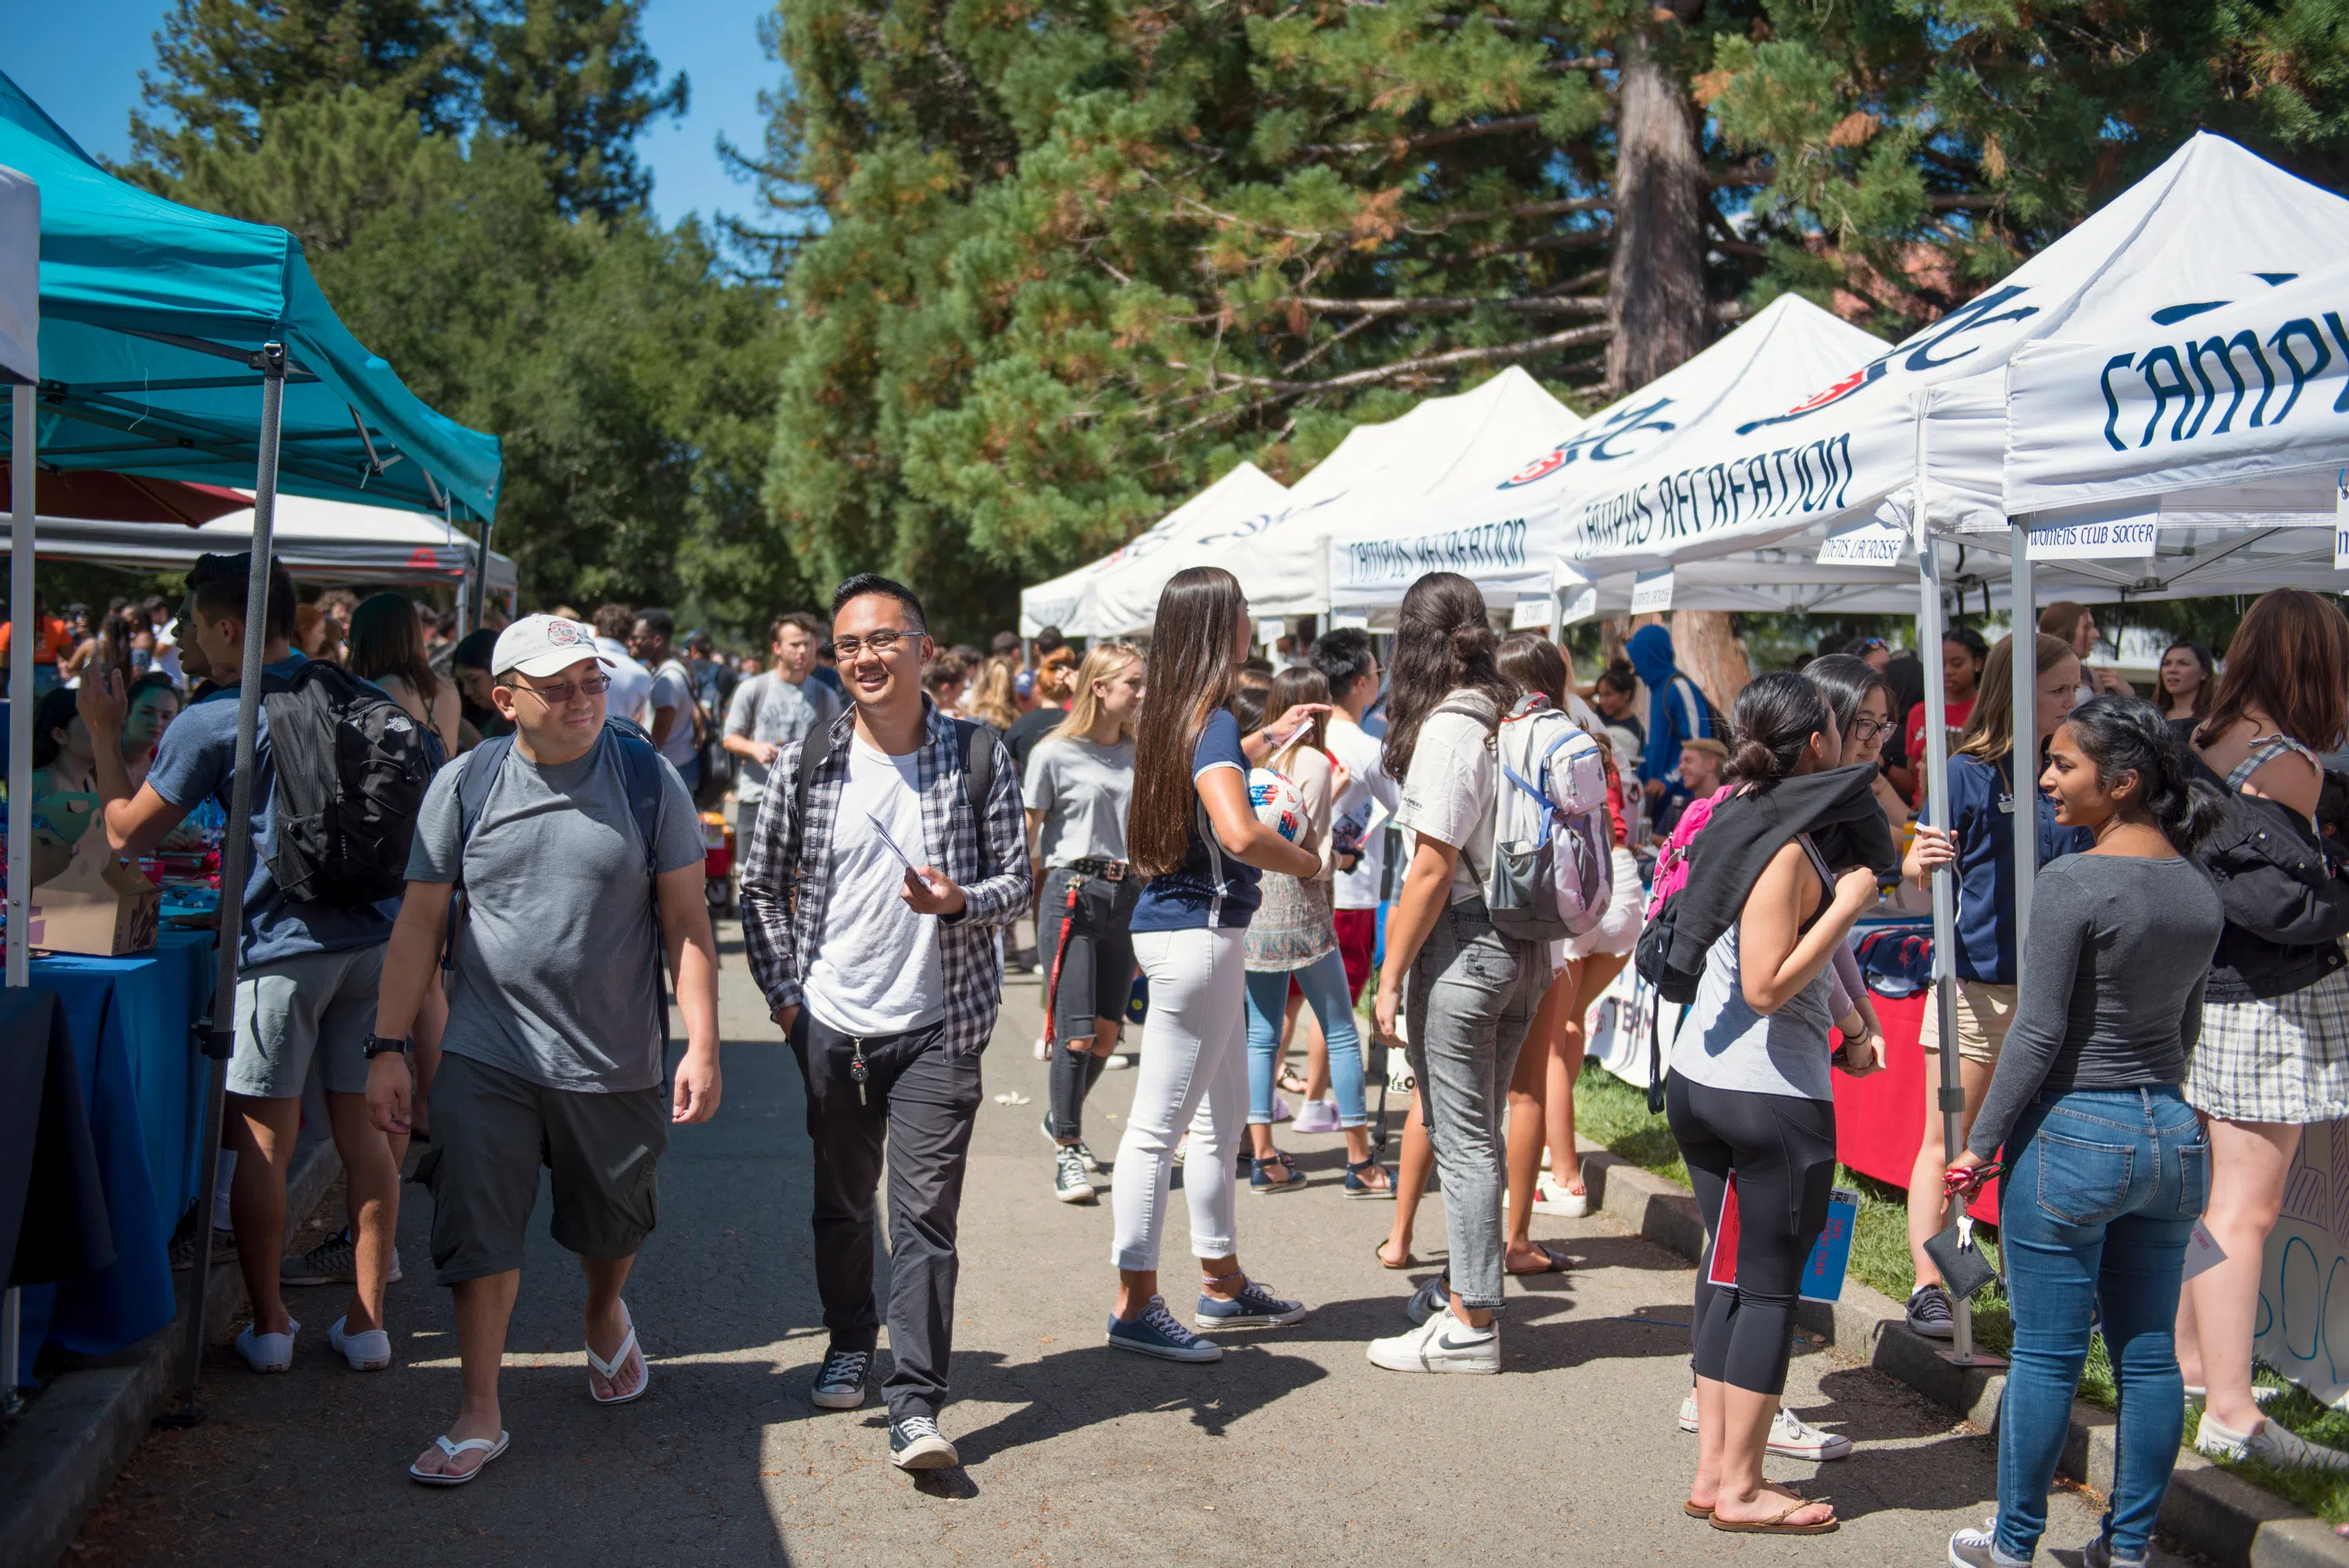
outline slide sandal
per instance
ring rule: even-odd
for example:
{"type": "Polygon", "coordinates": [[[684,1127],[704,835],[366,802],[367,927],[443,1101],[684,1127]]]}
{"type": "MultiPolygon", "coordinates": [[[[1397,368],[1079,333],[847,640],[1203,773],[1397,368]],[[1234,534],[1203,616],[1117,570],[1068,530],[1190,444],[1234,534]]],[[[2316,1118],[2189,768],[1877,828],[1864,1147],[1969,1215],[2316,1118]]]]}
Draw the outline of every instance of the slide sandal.
{"type": "Polygon", "coordinates": [[[1374,1244],[1374,1253],[1382,1267],[1391,1271],[1400,1271],[1411,1269],[1418,1265],[1418,1260],[1407,1249],[1401,1263],[1389,1263],[1383,1254],[1388,1238],[1381,1238],[1374,1244]]]}
{"type": "Polygon", "coordinates": [[[628,1323],[627,1333],[614,1357],[607,1362],[587,1346],[586,1356],[592,1368],[608,1383],[615,1383],[634,1351],[643,1369],[643,1377],[630,1392],[607,1398],[595,1393],[593,1379],[590,1385],[591,1397],[599,1404],[608,1406],[626,1403],[641,1397],[649,1388],[650,1374],[649,1360],[643,1356],[632,1321],[623,1302],[624,1319],[628,1323]]]}
{"type": "Polygon", "coordinates": [[[1781,1535],[1814,1535],[1832,1532],[1838,1529],[1840,1521],[1833,1515],[1819,1522],[1799,1525],[1785,1522],[1795,1513],[1804,1509],[1828,1501],[1823,1499],[1798,1499],[1767,1520],[1746,1522],[1726,1522],[1714,1512],[1710,1521],[1712,1527],[1722,1532],[1781,1535]]]}
{"type": "Polygon", "coordinates": [[[413,1480],[427,1485],[450,1487],[467,1484],[478,1477],[490,1462],[502,1455],[509,1446],[510,1435],[502,1429],[495,1440],[472,1439],[455,1443],[445,1434],[435,1439],[436,1444],[450,1460],[468,1451],[482,1451],[485,1457],[472,1469],[460,1474],[449,1474],[422,1471],[412,1462],[408,1470],[413,1480]]]}
{"type": "Polygon", "coordinates": [[[1505,1273],[1517,1277],[1568,1272],[1571,1266],[1569,1259],[1556,1248],[1547,1243],[1533,1243],[1547,1259],[1544,1266],[1532,1269],[1507,1268],[1505,1273]]]}

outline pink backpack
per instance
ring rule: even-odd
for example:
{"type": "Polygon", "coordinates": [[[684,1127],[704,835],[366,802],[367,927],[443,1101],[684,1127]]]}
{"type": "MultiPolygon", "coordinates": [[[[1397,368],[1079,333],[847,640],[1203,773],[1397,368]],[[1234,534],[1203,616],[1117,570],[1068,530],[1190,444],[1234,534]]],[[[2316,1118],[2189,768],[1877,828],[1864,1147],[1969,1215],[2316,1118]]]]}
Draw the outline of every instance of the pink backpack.
{"type": "Polygon", "coordinates": [[[1714,808],[1736,790],[1736,785],[1723,785],[1706,797],[1692,800],[1675,825],[1658,857],[1652,875],[1647,917],[1651,923],[1664,903],[1686,884],[1689,875],[1689,857],[1693,840],[1709,822],[1714,808]]]}

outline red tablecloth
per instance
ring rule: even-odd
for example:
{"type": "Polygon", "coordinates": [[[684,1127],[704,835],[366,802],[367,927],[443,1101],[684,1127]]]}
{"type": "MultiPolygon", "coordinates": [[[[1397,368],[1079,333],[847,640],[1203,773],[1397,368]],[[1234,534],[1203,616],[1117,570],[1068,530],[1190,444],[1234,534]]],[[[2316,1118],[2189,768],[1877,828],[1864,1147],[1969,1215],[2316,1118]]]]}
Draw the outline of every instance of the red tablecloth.
{"type": "MultiPolygon", "coordinates": [[[[1928,1105],[1920,1031],[1930,993],[1905,999],[1870,998],[1886,1031],[1887,1068],[1863,1079],[1835,1073],[1838,1156],[1843,1164],[1858,1172],[1906,1189],[1923,1135],[1928,1105]]],[[[1969,1210],[1979,1222],[1997,1222],[1996,1181],[1987,1184],[1969,1210]]]]}

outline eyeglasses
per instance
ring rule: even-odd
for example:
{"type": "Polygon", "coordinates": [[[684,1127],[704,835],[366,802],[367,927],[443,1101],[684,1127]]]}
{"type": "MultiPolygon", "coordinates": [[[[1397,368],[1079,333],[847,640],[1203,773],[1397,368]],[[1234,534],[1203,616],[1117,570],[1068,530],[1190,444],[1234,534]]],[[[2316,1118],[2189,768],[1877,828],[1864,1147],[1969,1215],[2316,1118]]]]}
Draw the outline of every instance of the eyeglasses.
{"type": "Polygon", "coordinates": [[[574,693],[593,697],[603,695],[612,684],[611,676],[599,675],[574,681],[545,686],[525,686],[517,681],[506,683],[511,689],[531,692],[553,707],[569,703],[574,693]]]}
{"type": "Polygon", "coordinates": [[[867,648],[877,655],[885,657],[900,642],[923,635],[921,632],[880,627],[860,638],[853,636],[834,638],[829,646],[832,656],[840,661],[852,660],[867,648]]]}
{"type": "Polygon", "coordinates": [[[1850,731],[1852,738],[1863,744],[1881,737],[1892,734],[1896,726],[1889,720],[1879,721],[1865,719],[1855,719],[1850,731]]]}

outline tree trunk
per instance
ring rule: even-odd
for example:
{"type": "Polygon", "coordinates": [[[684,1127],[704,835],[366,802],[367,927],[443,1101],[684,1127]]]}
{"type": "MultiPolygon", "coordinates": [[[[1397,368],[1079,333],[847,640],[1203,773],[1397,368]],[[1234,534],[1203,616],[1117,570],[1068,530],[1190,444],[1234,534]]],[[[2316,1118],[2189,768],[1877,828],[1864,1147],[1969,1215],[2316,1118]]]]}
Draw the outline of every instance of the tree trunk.
{"type": "MultiPolygon", "coordinates": [[[[1704,177],[1695,108],[1649,33],[1634,33],[1618,42],[1617,149],[1609,297],[1612,333],[1606,360],[1609,387],[1619,396],[1630,392],[1698,354],[1712,339],[1705,290],[1704,177]]],[[[1728,612],[1677,611],[1671,616],[1677,662],[1724,714],[1751,675],[1728,612]]],[[[1689,0],[1671,8],[1693,9],[1689,0]]]]}

